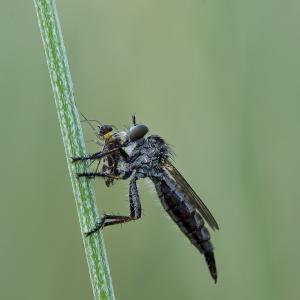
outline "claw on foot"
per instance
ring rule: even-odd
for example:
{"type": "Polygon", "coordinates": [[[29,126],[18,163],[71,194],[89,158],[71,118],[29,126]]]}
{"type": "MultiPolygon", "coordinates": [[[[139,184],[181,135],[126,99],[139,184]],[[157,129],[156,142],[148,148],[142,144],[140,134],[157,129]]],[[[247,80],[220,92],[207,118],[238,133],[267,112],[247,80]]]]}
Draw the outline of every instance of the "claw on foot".
{"type": "Polygon", "coordinates": [[[72,164],[73,163],[74,163],[80,160],[82,158],[78,157],[71,157],[72,164]]]}
{"type": "Polygon", "coordinates": [[[87,232],[84,233],[85,237],[88,237],[93,234],[100,230],[102,230],[104,226],[102,225],[104,225],[104,221],[103,218],[98,222],[97,222],[95,227],[91,230],[87,232]]]}

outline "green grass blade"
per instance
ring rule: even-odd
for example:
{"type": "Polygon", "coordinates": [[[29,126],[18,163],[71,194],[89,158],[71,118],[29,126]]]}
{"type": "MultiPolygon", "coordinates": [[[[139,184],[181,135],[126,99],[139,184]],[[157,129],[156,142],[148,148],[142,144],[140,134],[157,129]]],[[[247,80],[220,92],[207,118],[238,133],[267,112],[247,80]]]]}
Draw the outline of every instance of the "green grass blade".
{"type": "MultiPolygon", "coordinates": [[[[88,180],[76,179],[76,172],[81,172],[87,169],[86,163],[82,163],[72,164],[70,158],[76,156],[81,156],[86,153],[80,121],[75,104],[73,87],[60,25],[54,0],[34,0],[35,6],[49,70],[61,130],[68,164],[69,173],[71,180],[78,213],[79,221],[82,233],[93,227],[97,216],[94,193],[88,180]]],[[[101,234],[96,234],[88,238],[83,237],[83,242],[86,254],[89,271],[95,299],[107,299],[111,300],[115,299],[103,239],[101,234]]]]}

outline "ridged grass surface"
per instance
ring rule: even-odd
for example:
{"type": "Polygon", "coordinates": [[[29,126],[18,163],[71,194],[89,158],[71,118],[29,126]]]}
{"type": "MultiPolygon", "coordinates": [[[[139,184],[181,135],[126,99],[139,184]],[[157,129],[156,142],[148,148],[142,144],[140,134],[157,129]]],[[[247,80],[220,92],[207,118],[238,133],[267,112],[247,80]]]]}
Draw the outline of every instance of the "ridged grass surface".
{"type": "Polygon", "coordinates": [[[82,172],[88,166],[84,163],[80,163],[72,164],[71,157],[84,155],[86,152],[79,116],[75,104],[73,86],[64,44],[62,33],[54,0],[35,0],[34,2],[46,56],[47,63],[49,71],[62,135],[63,139],[70,177],[72,184],[84,246],[86,254],[88,266],[95,299],[115,299],[114,296],[109,268],[102,235],[96,234],[88,238],[84,237],[83,233],[93,226],[97,217],[97,212],[95,202],[95,196],[89,181],[76,179],[76,172],[82,172]]]}

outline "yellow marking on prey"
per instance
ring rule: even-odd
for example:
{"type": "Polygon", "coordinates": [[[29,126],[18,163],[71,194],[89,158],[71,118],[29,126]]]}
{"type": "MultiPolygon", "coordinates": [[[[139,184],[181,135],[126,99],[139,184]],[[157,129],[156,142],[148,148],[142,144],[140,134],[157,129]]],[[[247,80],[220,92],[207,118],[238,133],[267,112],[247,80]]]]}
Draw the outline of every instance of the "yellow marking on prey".
{"type": "Polygon", "coordinates": [[[105,134],[104,133],[103,138],[106,140],[112,139],[111,138],[113,134],[112,132],[109,132],[105,134]]]}

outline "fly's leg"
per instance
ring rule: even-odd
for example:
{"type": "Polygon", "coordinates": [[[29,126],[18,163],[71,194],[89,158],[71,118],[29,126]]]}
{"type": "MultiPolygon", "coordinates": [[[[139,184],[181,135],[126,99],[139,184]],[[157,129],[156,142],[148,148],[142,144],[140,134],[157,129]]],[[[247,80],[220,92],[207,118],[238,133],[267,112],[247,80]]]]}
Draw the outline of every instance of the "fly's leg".
{"type": "Polygon", "coordinates": [[[130,182],[129,187],[129,200],[130,216],[110,215],[104,215],[99,222],[97,222],[94,228],[84,234],[87,236],[89,236],[97,231],[102,229],[107,226],[118,224],[120,224],[139,219],[141,216],[141,205],[139,196],[136,182],[137,180],[136,176],[133,176],[130,182]]]}
{"type": "Polygon", "coordinates": [[[85,233],[86,238],[87,237],[93,234],[102,229],[106,226],[116,224],[124,223],[130,221],[128,216],[112,215],[108,215],[104,214],[102,218],[95,224],[94,228],[93,228],[89,231],[85,233]]]}
{"type": "Polygon", "coordinates": [[[137,186],[137,177],[135,176],[133,176],[130,181],[129,188],[129,194],[128,199],[129,197],[130,216],[133,220],[136,220],[140,218],[141,216],[141,204],[137,186]]]}
{"type": "Polygon", "coordinates": [[[102,143],[98,140],[92,139],[90,140],[88,140],[87,143],[93,142],[97,144],[98,146],[103,147],[104,145],[104,143],[102,143]]]}
{"type": "MultiPolygon", "coordinates": [[[[118,173],[121,175],[114,175],[110,173],[104,172],[85,172],[81,173],[77,173],[77,177],[85,177],[89,179],[93,179],[96,177],[101,177],[115,179],[117,180],[122,179],[126,179],[131,175],[130,172],[122,172],[118,173]]],[[[118,171],[117,169],[116,172],[118,171]]]]}
{"type": "Polygon", "coordinates": [[[114,148],[114,149],[107,151],[103,151],[97,152],[93,154],[81,157],[72,157],[72,162],[83,161],[88,160],[92,160],[99,159],[105,156],[110,155],[110,154],[120,150],[120,148],[114,148]]]}

